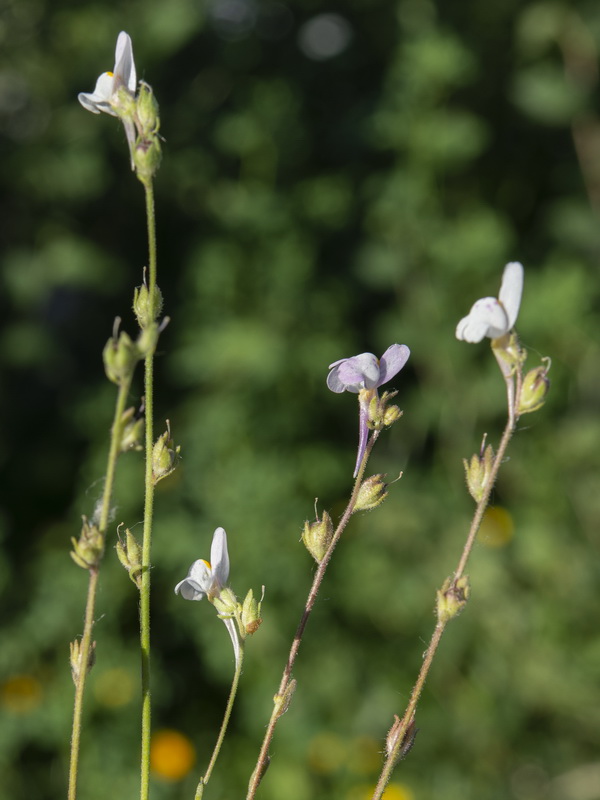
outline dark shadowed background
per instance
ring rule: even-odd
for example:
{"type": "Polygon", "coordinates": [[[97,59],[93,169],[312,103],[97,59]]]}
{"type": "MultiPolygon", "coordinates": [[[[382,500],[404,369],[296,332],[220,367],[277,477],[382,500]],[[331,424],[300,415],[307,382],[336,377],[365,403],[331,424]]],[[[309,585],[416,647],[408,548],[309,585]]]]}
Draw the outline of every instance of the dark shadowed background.
{"type": "MultiPolygon", "coordinates": [[[[522,260],[527,274],[518,328],[532,367],[550,355],[552,391],[543,410],[521,419],[469,568],[473,599],[447,631],[420,705],[416,746],[396,772],[389,800],[597,800],[600,796],[600,637],[599,294],[600,122],[598,114],[598,3],[410,0],[93,2],[4,0],[0,20],[1,322],[0,787],[9,800],[51,800],[65,796],[73,692],[67,644],[81,634],[87,575],[69,559],[70,541],[99,500],[116,388],[105,379],[100,355],[117,315],[133,336],[132,293],[147,260],[143,192],[129,168],[125,136],[118,120],[88,113],[76,101],[113,62],[115,39],[122,28],[132,36],[139,77],[151,84],[160,103],[165,156],[156,181],[160,282],[170,323],[161,338],[157,363],[157,426],[168,420],[183,457],[178,471],[158,486],[153,557],[154,729],[182,734],[155,740],[152,796],[157,800],[191,799],[216,735],[234,665],[227,633],[208,603],[187,603],[172,593],[194,559],[208,556],[213,529],[222,524],[229,534],[232,586],[239,596],[266,585],[263,626],[248,643],[245,670],[228,741],[206,797],[243,797],[315,563],[298,540],[315,502],[338,516],[350,492],[357,433],[357,397],[331,394],[324,385],[329,362],[367,350],[379,355],[393,342],[407,343],[413,355],[393,384],[405,417],[381,438],[370,467],[399,480],[381,508],[353,520],[335,555],[295,670],[299,690],[280,724],[260,797],[266,800],[364,800],[377,775],[386,731],[407,700],[434,624],[434,593],[456,566],[474,506],[465,489],[461,460],[478,450],[483,432],[496,444],[505,419],[505,390],[487,342],[470,346],[453,338],[455,325],[478,297],[497,293],[505,261],[522,260]]],[[[97,662],[88,679],[79,799],[134,798],[138,791],[139,668],[136,591],[113,552],[119,522],[141,531],[142,455],[130,452],[119,461],[113,525],[102,571],[96,624],[97,662]]],[[[141,370],[130,403],[140,405],[141,370]]]]}

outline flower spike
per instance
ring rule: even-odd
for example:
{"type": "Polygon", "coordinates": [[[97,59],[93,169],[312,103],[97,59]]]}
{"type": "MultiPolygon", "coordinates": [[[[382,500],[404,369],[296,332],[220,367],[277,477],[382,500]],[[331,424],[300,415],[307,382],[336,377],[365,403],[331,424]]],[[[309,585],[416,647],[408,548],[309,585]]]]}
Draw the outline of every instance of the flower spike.
{"type": "Polygon", "coordinates": [[[478,343],[485,337],[496,339],[502,337],[512,329],[516,321],[520,306],[523,284],[523,265],[519,262],[510,262],[505,266],[501,287],[498,298],[486,297],[476,301],[467,316],[460,320],[456,329],[456,338],[471,343],[478,343]]]}

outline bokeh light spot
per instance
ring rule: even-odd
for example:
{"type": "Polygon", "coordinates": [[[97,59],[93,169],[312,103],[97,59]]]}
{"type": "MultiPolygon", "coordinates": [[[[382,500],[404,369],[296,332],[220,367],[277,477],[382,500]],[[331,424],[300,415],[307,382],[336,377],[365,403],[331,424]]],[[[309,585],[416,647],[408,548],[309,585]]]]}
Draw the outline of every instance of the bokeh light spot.
{"type": "Polygon", "coordinates": [[[157,776],[165,780],[172,781],[179,780],[189,773],[195,762],[195,748],[189,739],[178,731],[170,729],[164,729],[156,732],[152,737],[150,755],[151,770],[157,776]]]}
{"type": "Polygon", "coordinates": [[[98,674],[94,686],[94,694],[98,702],[103,705],[110,708],[116,708],[121,707],[127,704],[132,700],[135,688],[133,679],[130,673],[124,669],[120,668],[110,669],[98,674]]]}
{"type": "Polygon", "coordinates": [[[477,537],[480,543],[491,548],[496,548],[505,546],[512,540],[514,533],[514,524],[511,516],[507,510],[498,506],[486,508],[477,537]]]}
{"type": "Polygon", "coordinates": [[[299,47],[308,58],[315,60],[325,60],[337,56],[347,48],[352,38],[352,28],[346,19],[337,14],[328,13],[318,15],[307,21],[300,29],[298,36],[299,47]]]}
{"type": "Polygon", "coordinates": [[[308,754],[310,766],[313,771],[320,774],[329,774],[337,772],[344,764],[346,761],[347,750],[344,741],[338,736],[332,733],[324,732],[314,737],[309,746],[309,754],[308,754]]]}
{"type": "Polygon", "coordinates": [[[41,701],[42,697],[42,688],[38,680],[29,675],[14,675],[5,680],[0,688],[0,702],[2,706],[13,713],[22,714],[28,713],[37,707],[41,701]]]}
{"type": "MultiPolygon", "coordinates": [[[[405,785],[398,783],[391,783],[386,787],[381,800],[415,800],[415,796],[412,790],[405,785]]],[[[371,800],[375,787],[374,785],[365,785],[356,788],[349,793],[347,800],[371,800]]]]}

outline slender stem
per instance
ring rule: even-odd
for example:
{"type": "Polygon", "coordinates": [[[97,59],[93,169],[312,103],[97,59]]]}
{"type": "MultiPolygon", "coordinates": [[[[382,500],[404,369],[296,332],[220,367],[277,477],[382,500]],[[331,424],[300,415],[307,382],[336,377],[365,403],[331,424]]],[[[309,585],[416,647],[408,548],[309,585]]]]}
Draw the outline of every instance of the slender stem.
{"type": "Polygon", "coordinates": [[[86,604],[84,630],[80,647],[79,672],[77,677],[74,706],[71,742],[68,800],[75,800],[77,793],[77,783],[82,720],[83,700],[92,636],[96,593],[99,573],[97,569],[90,569],[89,574],[88,591],[86,604]]]}
{"type": "MultiPolygon", "coordinates": [[[[96,566],[89,569],[89,579],[85,613],[84,630],[79,649],[79,665],[75,675],[76,686],[72,729],[68,795],[68,800],[75,800],[77,793],[77,783],[84,693],[90,658],[94,620],[95,605],[99,573],[99,568],[96,566]]],[[[112,495],[123,427],[123,416],[131,383],[131,378],[120,383],[115,408],[102,499],[99,518],[97,522],[98,530],[104,546],[110,511],[112,495]]]]}
{"type": "MultiPolygon", "coordinates": [[[[424,657],[418,677],[401,721],[394,728],[394,743],[388,752],[371,800],[381,800],[392,773],[403,752],[407,745],[407,734],[414,718],[418,702],[444,631],[449,619],[440,619],[436,625],[424,657]]],[[[514,432],[517,419],[515,412],[515,399],[514,388],[508,387],[509,405],[509,416],[492,467],[485,491],[476,508],[463,550],[453,577],[450,589],[456,588],[457,583],[464,573],[478,531],[509,442],[514,432]]],[[[512,378],[506,378],[507,385],[512,378]]],[[[518,380],[517,385],[521,385],[518,380]]]]}
{"type": "MultiPolygon", "coordinates": [[[[379,435],[379,431],[374,431],[370,438],[360,465],[358,469],[351,497],[334,533],[331,543],[316,572],[296,631],[282,676],[276,699],[280,698],[284,695],[290,684],[292,671],[301,643],[305,629],[334,550],[353,513],[367,463],[375,443],[379,435]]],[[[251,777],[246,800],[253,800],[269,760],[269,749],[273,738],[275,726],[282,714],[280,704],[276,702],[268,724],[254,771],[251,777]]]]}
{"type": "MultiPolygon", "coordinates": [[[[142,704],[141,738],[140,795],[141,800],[148,800],[149,791],[151,717],[150,660],[150,581],[151,547],[155,487],[152,462],[154,439],[153,409],[154,403],[154,353],[153,348],[146,356],[144,362],[145,404],[145,494],[142,551],[142,570],[140,592],[140,625],[142,704]]],[[[148,288],[150,303],[154,303],[157,267],[153,184],[149,181],[144,183],[146,203],[149,255],[148,271],[149,275],[148,288]]]]}
{"type": "Polygon", "coordinates": [[[204,788],[209,782],[212,772],[220,751],[226,732],[239,684],[242,669],[244,654],[243,644],[240,640],[234,675],[221,727],[209,764],[205,773],[200,780],[198,784],[195,796],[195,800],[201,800],[203,794],[204,788]]]}

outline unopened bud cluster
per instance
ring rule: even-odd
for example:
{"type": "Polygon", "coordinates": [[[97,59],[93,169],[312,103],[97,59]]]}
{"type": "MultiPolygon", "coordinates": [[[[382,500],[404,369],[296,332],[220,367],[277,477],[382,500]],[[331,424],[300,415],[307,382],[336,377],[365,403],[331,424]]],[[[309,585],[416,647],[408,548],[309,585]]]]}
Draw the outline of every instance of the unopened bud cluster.
{"type": "Polygon", "coordinates": [[[257,602],[252,589],[249,589],[242,604],[238,602],[235,594],[229,587],[219,587],[218,594],[208,593],[207,597],[222,618],[235,618],[240,638],[243,642],[249,635],[253,635],[258,629],[262,623],[261,611],[262,599],[257,602]]]}
{"type": "Polygon", "coordinates": [[[161,159],[161,151],[159,131],[160,125],[159,109],[151,87],[142,80],[137,96],[133,95],[126,86],[121,86],[113,96],[111,102],[112,109],[123,122],[128,133],[128,138],[130,145],[132,164],[140,181],[146,185],[150,182],[159,167],[161,159]]]}
{"type": "Polygon", "coordinates": [[[90,569],[95,568],[99,565],[104,549],[104,537],[95,523],[90,523],[86,517],[84,517],[79,539],[71,538],[73,549],[70,554],[75,563],[84,569],[90,569]]]}
{"type": "Polygon", "coordinates": [[[372,394],[372,390],[361,390],[373,395],[369,398],[368,409],[368,427],[373,430],[380,430],[393,424],[401,417],[403,413],[397,405],[389,405],[390,400],[397,395],[397,391],[389,392],[385,390],[380,398],[376,392],[372,394]]]}

